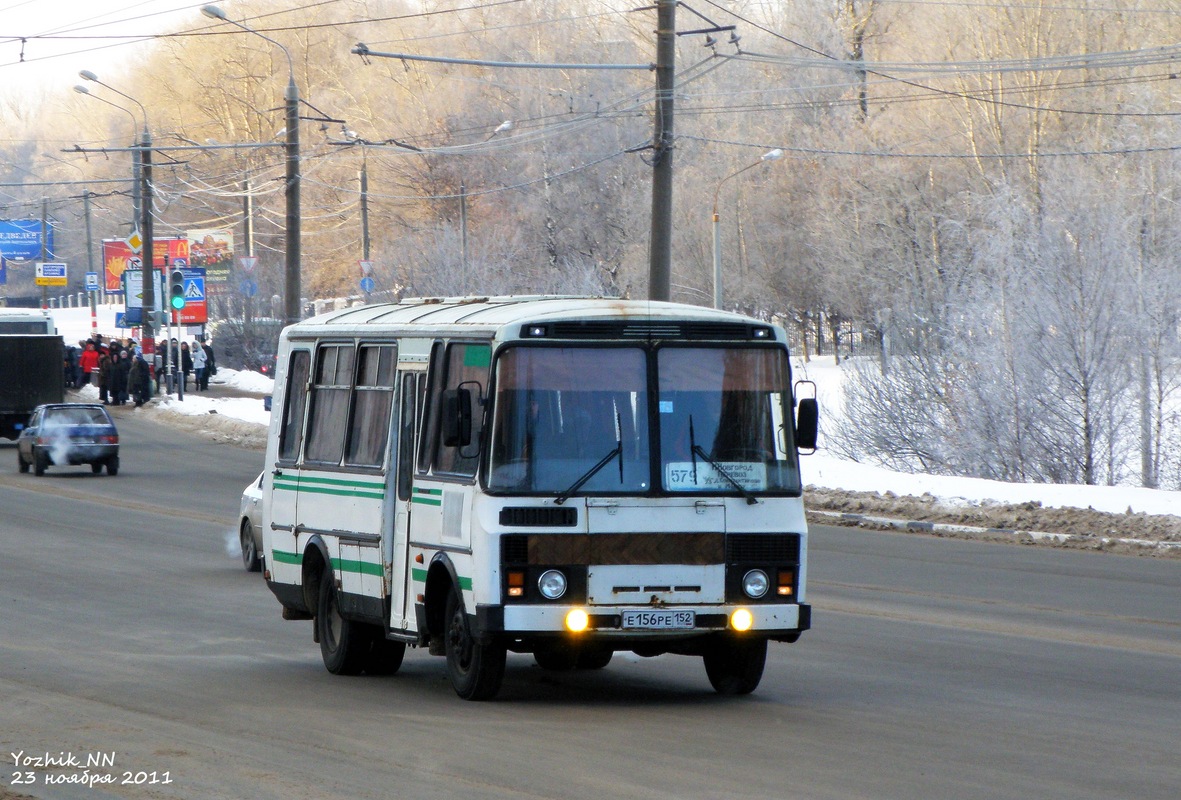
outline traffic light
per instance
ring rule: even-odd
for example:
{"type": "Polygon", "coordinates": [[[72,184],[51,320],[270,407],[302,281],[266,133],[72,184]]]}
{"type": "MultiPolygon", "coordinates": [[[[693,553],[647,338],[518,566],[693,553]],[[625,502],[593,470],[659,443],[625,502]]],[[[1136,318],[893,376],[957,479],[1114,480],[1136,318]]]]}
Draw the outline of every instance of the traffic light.
{"type": "Polygon", "coordinates": [[[170,305],[172,309],[178,311],[184,308],[186,304],[184,281],[184,277],[181,270],[172,270],[170,280],[170,305]]]}

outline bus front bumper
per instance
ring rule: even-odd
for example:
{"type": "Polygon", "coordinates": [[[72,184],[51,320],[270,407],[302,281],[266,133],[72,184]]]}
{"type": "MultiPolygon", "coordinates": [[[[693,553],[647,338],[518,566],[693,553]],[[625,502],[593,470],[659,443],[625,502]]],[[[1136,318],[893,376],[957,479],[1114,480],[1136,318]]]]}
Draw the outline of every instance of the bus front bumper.
{"type": "Polygon", "coordinates": [[[482,605],[477,607],[476,624],[479,636],[523,637],[572,634],[620,641],[689,637],[738,630],[734,625],[735,612],[749,611],[749,627],[742,631],[745,635],[758,636],[785,641],[795,641],[801,633],[811,628],[811,605],[799,604],[650,607],[620,606],[524,605],[482,605]],[[571,612],[584,611],[587,618],[586,628],[580,631],[571,629],[568,624],[571,612]],[[663,612],[667,612],[678,617],[669,620],[663,612]],[[688,612],[692,616],[677,615],[676,612],[688,612]]]}

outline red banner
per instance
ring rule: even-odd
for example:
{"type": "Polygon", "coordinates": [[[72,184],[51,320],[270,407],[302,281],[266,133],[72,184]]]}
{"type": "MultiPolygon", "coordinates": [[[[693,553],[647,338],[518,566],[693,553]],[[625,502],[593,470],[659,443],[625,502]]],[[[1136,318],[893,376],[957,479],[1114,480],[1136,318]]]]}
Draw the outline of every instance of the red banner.
{"type": "MultiPolygon", "coordinates": [[[[139,269],[139,256],[134,255],[125,240],[102,240],[106,292],[122,292],[122,274],[126,269],[139,269]]],[[[167,266],[179,263],[183,266],[188,266],[189,258],[189,241],[187,237],[165,237],[153,239],[153,248],[154,252],[153,265],[157,270],[164,270],[167,266]]]]}

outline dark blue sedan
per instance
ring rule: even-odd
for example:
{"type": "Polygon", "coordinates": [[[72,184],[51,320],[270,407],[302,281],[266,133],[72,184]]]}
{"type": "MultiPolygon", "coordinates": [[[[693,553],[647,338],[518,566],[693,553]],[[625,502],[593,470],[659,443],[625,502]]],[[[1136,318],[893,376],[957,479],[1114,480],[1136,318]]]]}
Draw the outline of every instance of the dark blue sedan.
{"type": "Polygon", "coordinates": [[[97,404],[45,404],[37,407],[32,414],[28,424],[22,431],[18,440],[18,469],[25,474],[32,467],[36,475],[41,476],[50,465],[90,465],[92,472],[98,474],[105,465],[108,475],[116,476],[119,466],[119,437],[116,427],[104,407],[97,404]]]}

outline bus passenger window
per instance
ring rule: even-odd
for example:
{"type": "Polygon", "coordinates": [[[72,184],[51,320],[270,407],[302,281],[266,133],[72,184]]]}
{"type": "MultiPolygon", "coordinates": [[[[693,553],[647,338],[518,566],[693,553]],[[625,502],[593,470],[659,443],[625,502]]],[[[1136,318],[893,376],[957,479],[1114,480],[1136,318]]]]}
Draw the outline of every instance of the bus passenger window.
{"type": "Polygon", "coordinates": [[[318,350],[315,377],[311,392],[305,461],[340,464],[347,430],[350,392],[352,385],[354,351],[352,345],[323,345],[318,350]]]}
{"type": "Polygon", "coordinates": [[[394,374],[396,362],[396,347],[392,345],[362,345],[358,351],[357,384],[353,392],[353,410],[344,462],[351,465],[380,467],[384,460],[386,446],[389,440],[391,411],[394,392],[394,374]]]}
{"type": "Polygon", "coordinates": [[[310,363],[310,352],[305,350],[297,350],[290,355],[290,366],[287,372],[287,383],[285,392],[283,421],[280,436],[278,455],[280,460],[294,460],[298,458],[302,439],[304,416],[307,398],[307,387],[310,363]]]}

